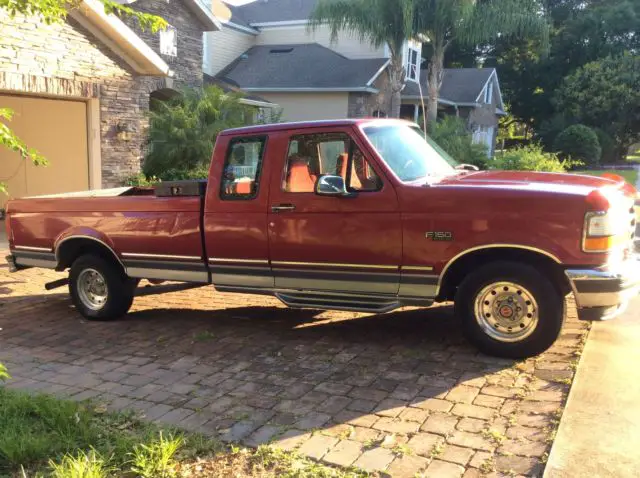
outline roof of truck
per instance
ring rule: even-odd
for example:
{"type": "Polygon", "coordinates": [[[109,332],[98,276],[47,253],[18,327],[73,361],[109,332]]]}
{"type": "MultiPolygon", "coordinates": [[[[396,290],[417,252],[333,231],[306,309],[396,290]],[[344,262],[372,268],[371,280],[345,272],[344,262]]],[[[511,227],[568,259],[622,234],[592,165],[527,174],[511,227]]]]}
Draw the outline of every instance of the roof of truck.
{"type": "Polygon", "coordinates": [[[375,125],[394,124],[413,124],[415,123],[399,119],[377,118],[372,117],[370,118],[361,118],[311,121],[278,123],[262,125],[255,125],[229,129],[222,132],[221,135],[230,135],[252,133],[262,133],[276,131],[311,128],[334,127],[367,124],[375,125]]]}

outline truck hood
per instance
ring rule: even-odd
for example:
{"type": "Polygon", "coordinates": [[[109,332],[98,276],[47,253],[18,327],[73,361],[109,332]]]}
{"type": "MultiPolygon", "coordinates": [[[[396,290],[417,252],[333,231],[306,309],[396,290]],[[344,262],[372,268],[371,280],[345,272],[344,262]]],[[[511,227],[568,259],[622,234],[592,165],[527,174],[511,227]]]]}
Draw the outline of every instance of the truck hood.
{"type": "Polygon", "coordinates": [[[550,173],[540,172],[493,170],[476,172],[448,177],[436,184],[440,186],[459,186],[493,188],[512,189],[561,193],[586,196],[593,190],[606,187],[613,188],[618,188],[622,185],[614,180],[593,176],[574,174],[550,173]]]}

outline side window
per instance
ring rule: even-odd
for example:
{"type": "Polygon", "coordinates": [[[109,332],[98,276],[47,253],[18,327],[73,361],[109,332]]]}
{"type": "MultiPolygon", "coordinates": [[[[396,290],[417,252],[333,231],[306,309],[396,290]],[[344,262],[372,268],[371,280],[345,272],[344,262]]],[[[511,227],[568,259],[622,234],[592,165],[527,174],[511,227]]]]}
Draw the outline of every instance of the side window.
{"type": "Polygon", "coordinates": [[[266,137],[234,138],[229,144],[226,156],[221,184],[221,198],[225,200],[248,200],[253,199],[257,196],[261,174],[264,151],[266,143],[266,137]]]}
{"type": "Polygon", "coordinates": [[[283,183],[283,190],[287,192],[302,193],[312,193],[319,175],[329,174],[341,176],[350,191],[373,191],[381,189],[382,183],[357,146],[348,135],[341,133],[327,133],[323,134],[301,135],[291,137],[288,150],[283,183]]]}

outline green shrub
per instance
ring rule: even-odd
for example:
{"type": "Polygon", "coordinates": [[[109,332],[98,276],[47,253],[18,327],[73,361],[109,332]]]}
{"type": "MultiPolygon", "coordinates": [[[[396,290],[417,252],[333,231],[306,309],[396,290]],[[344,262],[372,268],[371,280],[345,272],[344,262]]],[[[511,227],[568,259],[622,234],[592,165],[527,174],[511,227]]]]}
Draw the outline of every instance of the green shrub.
{"type": "Polygon", "coordinates": [[[139,173],[129,177],[125,179],[124,184],[125,186],[142,187],[149,187],[154,185],[160,181],[160,179],[154,176],[148,177],[143,173],[139,173]]]}
{"type": "Polygon", "coordinates": [[[584,162],[587,166],[595,166],[599,164],[601,159],[602,151],[597,134],[590,128],[583,125],[578,124],[567,127],[555,138],[553,145],[554,150],[560,154],[564,158],[570,157],[570,158],[584,162]]]}
{"type": "Polygon", "coordinates": [[[141,478],[171,478],[176,476],[176,462],[174,458],[176,453],[184,443],[183,437],[168,436],[166,439],[160,431],[159,438],[148,445],[144,444],[136,445],[132,454],[132,464],[131,471],[141,478]]]}
{"type": "Polygon", "coordinates": [[[472,164],[485,169],[488,160],[486,146],[474,143],[472,135],[467,128],[463,120],[454,116],[448,116],[429,126],[429,136],[446,152],[456,161],[460,163],[472,164]]]}
{"type": "Polygon", "coordinates": [[[609,163],[617,161],[616,142],[607,132],[600,128],[593,128],[593,130],[596,134],[602,151],[600,163],[609,163]]]}
{"type": "Polygon", "coordinates": [[[7,380],[11,378],[5,366],[1,363],[0,364],[0,382],[6,381],[7,380]]]}
{"type": "Polygon", "coordinates": [[[544,152],[540,144],[519,147],[506,151],[495,158],[492,166],[498,169],[509,170],[533,171],[546,172],[565,172],[572,167],[581,164],[577,161],[560,159],[557,154],[553,153],[544,152]]]}
{"type": "Polygon", "coordinates": [[[83,451],[79,451],[76,455],[66,454],[59,464],[50,459],[49,463],[52,478],[106,478],[110,477],[115,469],[109,466],[105,460],[99,453],[92,449],[88,454],[83,451]]]}
{"type": "Polygon", "coordinates": [[[206,168],[210,161],[214,143],[218,134],[225,129],[249,124],[253,122],[253,110],[240,102],[241,95],[223,92],[219,87],[208,86],[202,89],[187,89],[181,94],[165,102],[159,101],[154,102],[150,114],[149,149],[143,164],[143,171],[147,177],[154,176],[164,180],[167,170],[190,171],[206,168]]]}

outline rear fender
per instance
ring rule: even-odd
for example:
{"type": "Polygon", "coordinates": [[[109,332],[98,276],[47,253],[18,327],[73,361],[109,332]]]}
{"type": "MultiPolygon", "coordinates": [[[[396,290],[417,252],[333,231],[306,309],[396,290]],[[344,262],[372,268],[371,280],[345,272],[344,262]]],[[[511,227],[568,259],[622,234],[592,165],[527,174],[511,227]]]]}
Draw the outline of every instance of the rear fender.
{"type": "Polygon", "coordinates": [[[83,247],[96,247],[112,258],[125,270],[124,265],[115,251],[115,248],[110,238],[103,233],[94,229],[83,227],[74,227],[64,231],[58,236],[54,243],[54,249],[57,265],[57,270],[62,270],[70,266],[70,262],[75,259],[74,252],[83,247]]]}

